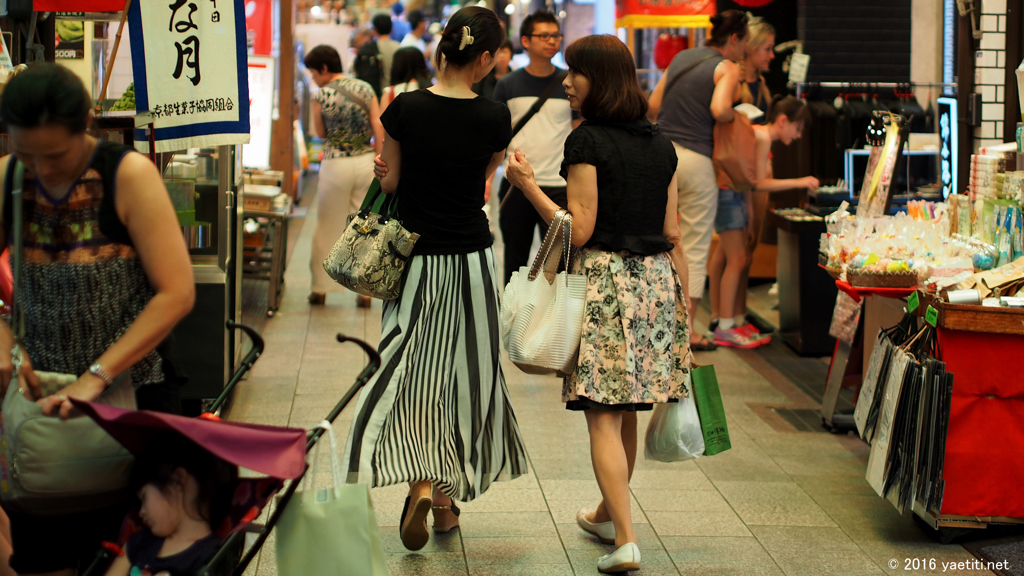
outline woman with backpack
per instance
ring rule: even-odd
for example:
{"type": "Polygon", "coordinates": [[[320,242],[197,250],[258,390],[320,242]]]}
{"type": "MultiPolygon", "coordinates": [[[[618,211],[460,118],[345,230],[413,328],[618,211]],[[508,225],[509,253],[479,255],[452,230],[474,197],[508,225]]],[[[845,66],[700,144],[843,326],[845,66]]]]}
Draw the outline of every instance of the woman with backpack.
{"type": "MultiPolygon", "coordinates": [[[[87,133],[93,103],[85,87],[75,74],[60,65],[37,63],[8,82],[0,104],[0,115],[15,153],[0,160],[2,178],[0,252],[10,241],[12,260],[18,244],[12,232],[20,227],[21,261],[13,300],[21,318],[15,329],[0,320],[0,398],[12,386],[40,404],[44,414],[67,418],[73,409],[70,399],[94,401],[109,389],[127,384],[133,388],[138,409],[180,413],[181,379],[168,340],[176,324],[191,311],[196,294],[192,265],[173,207],[159,171],[148,158],[123,145],[94,138],[87,133]],[[73,383],[55,392],[42,390],[39,372],[78,375],[73,383]],[[14,381],[15,336],[20,364],[14,381]],[[20,187],[20,200],[13,194],[20,187]]],[[[10,523],[13,571],[23,575],[73,576],[78,565],[94,558],[101,541],[115,539],[128,505],[117,502],[74,513],[45,514],[11,506],[12,456],[6,453],[0,460],[4,480],[0,486],[10,523]]],[[[4,423],[4,453],[16,442],[21,431],[10,421],[4,423]]]]}

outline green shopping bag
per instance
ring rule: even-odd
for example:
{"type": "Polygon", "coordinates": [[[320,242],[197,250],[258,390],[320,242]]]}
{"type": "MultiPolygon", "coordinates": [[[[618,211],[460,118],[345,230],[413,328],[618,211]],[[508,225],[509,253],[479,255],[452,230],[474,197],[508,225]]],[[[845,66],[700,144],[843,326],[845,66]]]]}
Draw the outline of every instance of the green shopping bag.
{"type": "Polygon", "coordinates": [[[276,557],[279,574],[289,576],[327,576],[335,574],[349,576],[388,576],[383,544],[368,488],[365,484],[340,484],[341,475],[334,436],[328,422],[322,422],[330,440],[333,480],[331,488],[313,490],[309,483],[316,475],[315,470],[319,448],[318,444],[313,466],[307,473],[303,488],[295,493],[282,514],[276,528],[276,557]]]}
{"type": "Polygon", "coordinates": [[[395,195],[393,194],[389,195],[384,193],[379,180],[374,178],[365,195],[359,211],[377,214],[383,214],[390,217],[394,215],[396,207],[393,202],[395,195]]]}
{"type": "Polygon", "coordinates": [[[694,364],[691,370],[691,386],[700,420],[705,443],[704,456],[711,456],[730,449],[731,445],[724,408],[715,371],[713,365],[701,366],[694,364]]]}

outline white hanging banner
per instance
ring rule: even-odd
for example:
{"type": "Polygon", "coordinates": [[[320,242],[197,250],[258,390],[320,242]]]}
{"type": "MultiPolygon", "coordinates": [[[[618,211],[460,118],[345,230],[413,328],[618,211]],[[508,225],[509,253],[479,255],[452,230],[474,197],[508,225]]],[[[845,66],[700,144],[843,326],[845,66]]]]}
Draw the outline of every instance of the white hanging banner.
{"type": "MultiPolygon", "coordinates": [[[[137,111],[152,113],[155,130],[156,152],[170,152],[190,148],[249,143],[249,97],[244,0],[133,0],[128,16],[137,111]]],[[[148,138],[143,130],[136,130],[136,150],[149,152],[148,138]]]]}

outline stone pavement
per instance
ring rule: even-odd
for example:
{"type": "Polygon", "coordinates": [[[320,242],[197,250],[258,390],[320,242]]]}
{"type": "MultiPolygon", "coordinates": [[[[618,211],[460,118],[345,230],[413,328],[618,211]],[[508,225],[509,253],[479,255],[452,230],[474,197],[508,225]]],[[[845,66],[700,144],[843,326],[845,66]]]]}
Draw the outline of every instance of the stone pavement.
{"type": "MultiPolygon", "coordinates": [[[[668,464],[644,460],[641,449],[632,483],[633,511],[643,559],[641,575],[790,576],[860,576],[890,574],[992,574],[986,571],[942,571],[942,563],[974,559],[961,545],[941,545],[874,493],[864,479],[869,448],[856,438],[819,432],[796,432],[764,413],[763,406],[802,407],[814,403],[793,387],[771,382],[736,352],[723,350],[698,355],[698,363],[715,365],[727,412],[733,450],[690,462],[668,464]],[[906,558],[936,559],[937,570],[904,571],[906,558]]],[[[595,574],[597,557],[612,551],[574,525],[577,509],[597,504],[601,497],[591,469],[584,416],[563,410],[558,379],[525,375],[506,362],[507,383],[529,455],[530,474],[513,481],[498,483],[474,502],[464,504],[460,530],[432,539],[424,550],[413,553],[404,549],[397,533],[406,485],[371,491],[392,575],[551,576],[595,574]]],[[[311,307],[306,303],[310,274],[308,264],[313,212],[299,234],[288,271],[283,305],[265,329],[266,351],[247,380],[241,384],[228,417],[236,421],[308,428],[323,419],[352,383],[366,360],[357,346],[335,342],[337,332],[365,339],[375,346],[379,339],[381,308],[357,309],[354,294],[330,294],[326,307],[311,307]]],[[[276,576],[272,537],[247,575],[276,576]]],[[[335,422],[339,446],[344,447],[355,402],[335,422]]],[[[651,413],[640,413],[641,435],[651,413]]]]}

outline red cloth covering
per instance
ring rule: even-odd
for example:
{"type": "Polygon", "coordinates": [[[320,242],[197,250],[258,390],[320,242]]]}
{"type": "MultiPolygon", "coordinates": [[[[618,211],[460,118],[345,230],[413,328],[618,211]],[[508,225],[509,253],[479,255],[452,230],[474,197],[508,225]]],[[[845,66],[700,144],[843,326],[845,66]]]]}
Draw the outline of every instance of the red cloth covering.
{"type": "Polygon", "coordinates": [[[126,2],[123,0],[34,0],[33,7],[35,11],[60,12],[122,12],[125,8],[126,2]]]}
{"type": "Polygon", "coordinates": [[[873,287],[854,287],[847,282],[842,280],[836,280],[837,288],[851,297],[855,302],[859,302],[862,298],[873,295],[878,296],[901,299],[907,296],[916,290],[916,288],[895,288],[873,287]]]}
{"type": "Polygon", "coordinates": [[[948,371],[955,375],[943,474],[945,488],[941,513],[951,515],[1024,518],[1024,492],[1020,488],[1024,474],[1024,393],[1024,380],[1019,369],[1021,352],[1024,348],[1024,336],[957,331],[938,328],[938,336],[942,355],[948,371]]]}
{"type": "Polygon", "coordinates": [[[131,411],[95,403],[71,399],[74,406],[95,421],[117,441],[134,454],[144,451],[153,437],[168,433],[175,433],[188,439],[225,461],[278,479],[291,479],[299,477],[305,468],[305,447],[307,434],[305,430],[209,420],[148,411],[131,411]]]}

